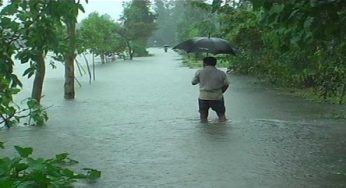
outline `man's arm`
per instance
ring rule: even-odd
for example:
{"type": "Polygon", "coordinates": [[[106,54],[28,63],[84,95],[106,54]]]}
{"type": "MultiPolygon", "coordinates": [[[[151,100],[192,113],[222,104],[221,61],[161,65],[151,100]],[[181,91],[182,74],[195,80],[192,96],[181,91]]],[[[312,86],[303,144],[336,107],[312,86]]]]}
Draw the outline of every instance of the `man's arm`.
{"type": "Polygon", "coordinates": [[[228,89],[229,85],[227,85],[229,84],[225,85],[221,88],[223,93],[228,89]]]}
{"type": "Polygon", "coordinates": [[[221,88],[223,93],[227,90],[229,86],[229,82],[228,78],[226,74],[224,74],[224,86],[221,88]]]}
{"type": "Polygon", "coordinates": [[[193,78],[191,83],[193,84],[191,85],[195,85],[199,83],[199,72],[198,70],[195,74],[195,76],[193,78]]]}

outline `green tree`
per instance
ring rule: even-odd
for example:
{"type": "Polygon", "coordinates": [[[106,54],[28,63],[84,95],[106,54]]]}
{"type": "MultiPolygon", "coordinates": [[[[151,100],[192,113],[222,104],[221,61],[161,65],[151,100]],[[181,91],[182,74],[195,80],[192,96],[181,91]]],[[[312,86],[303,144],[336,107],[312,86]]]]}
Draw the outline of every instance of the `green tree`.
{"type": "Polygon", "coordinates": [[[149,54],[146,50],[147,41],[152,34],[156,27],[154,21],[155,21],[155,17],[154,13],[150,11],[150,0],[132,0],[132,1],[124,4],[124,9],[123,14],[121,18],[123,30],[119,32],[123,37],[126,41],[129,55],[131,60],[134,55],[141,56],[149,54]]]}
{"type": "Polygon", "coordinates": [[[54,13],[51,9],[57,3],[52,1],[48,3],[41,1],[34,0],[29,2],[13,1],[11,6],[15,6],[18,8],[15,14],[19,21],[23,23],[22,27],[19,27],[18,33],[25,42],[26,48],[21,48],[17,54],[16,58],[20,59],[22,63],[30,63],[30,68],[25,71],[23,75],[28,75],[29,78],[31,75],[35,75],[32,91],[31,97],[35,99],[40,103],[42,92],[43,83],[45,75],[45,58],[49,50],[56,48],[57,43],[55,30],[56,26],[60,23],[56,20],[60,19],[55,17],[50,16],[54,13]]]}
{"type": "MultiPolygon", "coordinates": [[[[8,125],[12,124],[13,120],[18,121],[22,116],[17,115],[17,111],[29,110],[28,116],[29,115],[38,121],[38,124],[42,124],[47,118],[46,114],[42,109],[39,104],[42,94],[42,89],[45,73],[45,57],[50,50],[57,54],[68,55],[67,49],[73,49],[73,46],[65,44],[69,41],[73,40],[73,37],[68,37],[68,40],[61,40],[62,38],[58,32],[64,25],[63,23],[69,20],[73,22],[77,16],[78,10],[82,10],[81,5],[71,0],[55,1],[31,0],[33,1],[10,1],[1,9],[0,25],[1,39],[0,41],[2,46],[1,50],[2,54],[0,63],[1,71],[0,69],[1,89],[2,97],[0,101],[1,105],[1,123],[8,125]],[[32,93],[32,97],[35,101],[29,100],[28,103],[29,109],[22,109],[13,102],[13,96],[20,90],[21,83],[13,72],[14,61],[12,59],[13,56],[22,62],[30,64],[30,67],[24,71],[24,75],[30,76],[35,75],[34,83],[32,93]],[[35,107],[37,110],[30,110],[35,107]]],[[[73,27],[69,29],[71,35],[73,27]]]]}
{"type": "MultiPolygon", "coordinates": [[[[16,114],[17,108],[13,101],[13,95],[18,93],[22,85],[20,81],[13,71],[14,62],[11,57],[16,53],[19,36],[15,32],[19,27],[19,23],[14,22],[9,16],[13,14],[16,10],[16,7],[8,5],[3,8],[0,12],[0,47],[1,45],[0,52],[1,56],[0,57],[0,124],[4,123],[6,126],[10,126],[12,123],[11,119],[16,114]]],[[[0,5],[2,5],[2,1],[0,1],[0,5]]]]}
{"type": "Polygon", "coordinates": [[[198,36],[208,36],[210,32],[212,36],[215,33],[215,26],[213,16],[215,16],[206,10],[196,6],[196,3],[201,3],[206,1],[203,0],[189,1],[186,0],[182,1],[176,1],[176,10],[173,16],[177,17],[177,31],[176,35],[178,41],[181,41],[198,36]]]}
{"type": "Polygon", "coordinates": [[[81,25],[79,30],[79,34],[80,48],[83,48],[83,50],[88,50],[92,53],[101,57],[102,63],[105,63],[104,57],[107,55],[117,53],[115,54],[119,54],[123,52],[125,48],[125,43],[122,37],[117,33],[120,29],[120,24],[114,22],[108,15],[104,15],[100,16],[98,13],[94,12],[89,15],[86,19],[82,20],[81,25]]]}
{"type": "MultiPolygon", "coordinates": [[[[29,60],[31,62],[38,59],[39,50],[30,46],[34,42],[31,40],[27,40],[26,36],[30,35],[30,32],[25,33],[23,28],[27,27],[30,23],[19,22],[29,16],[31,15],[23,15],[21,9],[22,8],[28,5],[24,2],[16,1],[14,2],[10,2],[1,9],[0,16],[0,31],[1,39],[0,41],[2,48],[0,48],[0,52],[2,55],[0,59],[0,91],[1,95],[0,102],[0,124],[4,123],[5,126],[10,126],[18,122],[21,118],[31,116],[37,125],[42,125],[47,119],[47,115],[42,109],[37,100],[28,99],[27,104],[29,109],[20,109],[22,108],[14,103],[13,96],[19,92],[22,85],[19,79],[13,72],[14,62],[11,57],[15,56],[25,63],[29,60]],[[33,52],[28,54],[28,48],[33,52]],[[22,113],[25,111],[29,113],[24,114],[22,113]]],[[[24,74],[33,75],[36,68],[32,66],[24,72],[24,74]]]]}
{"type": "Polygon", "coordinates": [[[79,3],[80,1],[75,2],[75,0],[61,0],[56,2],[58,2],[58,7],[55,8],[62,17],[62,22],[66,25],[67,39],[66,43],[67,41],[66,47],[67,45],[67,52],[66,50],[64,54],[65,64],[65,73],[64,94],[64,98],[67,99],[74,99],[75,97],[75,92],[74,81],[75,77],[74,72],[74,65],[76,54],[76,28],[77,18],[79,10],[84,11],[84,10],[81,4],[79,3]]]}
{"type": "Polygon", "coordinates": [[[155,0],[154,3],[154,9],[155,13],[157,16],[157,18],[155,23],[157,24],[157,28],[150,39],[150,44],[153,45],[157,46],[172,45],[176,42],[175,37],[177,26],[176,18],[173,14],[175,9],[174,5],[176,1],[170,0],[155,0]]]}
{"type": "Polygon", "coordinates": [[[198,36],[208,36],[210,32],[211,36],[220,36],[217,30],[219,26],[216,14],[214,12],[211,7],[213,5],[208,4],[206,0],[192,0],[194,1],[186,0],[154,0],[154,10],[157,15],[156,25],[157,23],[157,29],[151,39],[151,44],[154,44],[154,41],[156,41],[157,45],[172,44],[173,45],[190,38],[198,36]]]}
{"type": "Polygon", "coordinates": [[[82,6],[78,3],[74,2],[74,0],[52,1],[33,0],[31,1],[12,1],[8,7],[11,7],[9,14],[13,16],[21,23],[15,32],[19,35],[25,46],[19,49],[16,58],[20,59],[22,63],[30,63],[30,68],[25,71],[24,74],[30,76],[35,75],[32,93],[32,96],[39,104],[41,99],[43,83],[45,75],[45,58],[48,52],[51,51],[57,54],[63,54],[65,57],[66,78],[65,83],[65,98],[74,98],[74,79],[73,68],[75,45],[75,35],[74,37],[76,18],[80,8],[82,11],[82,6]],[[60,41],[59,33],[57,32],[57,28],[62,27],[64,23],[66,27],[68,39],[67,41],[60,41]]]}
{"type": "Polygon", "coordinates": [[[270,29],[270,35],[264,38],[268,43],[272,45],[274,57],[279,57],[280,61],[278,65],[286,67],[290,72],[290,79],[306,87],[313,87],[324,99],[334,96],[339,96],[339,102],[341,102],[345,95],[346,72],[345,59],[344,55],[346,51],[346,38],[343,31],[346,29],[345,23],[346,17],[346,5],[343,0],[327,1],[301,1],[295,0],[287,2],[280,1],[276,2],[265,0],[252,0],[255,10],[262,11],[261,18],[262,22],[270,29]]]}

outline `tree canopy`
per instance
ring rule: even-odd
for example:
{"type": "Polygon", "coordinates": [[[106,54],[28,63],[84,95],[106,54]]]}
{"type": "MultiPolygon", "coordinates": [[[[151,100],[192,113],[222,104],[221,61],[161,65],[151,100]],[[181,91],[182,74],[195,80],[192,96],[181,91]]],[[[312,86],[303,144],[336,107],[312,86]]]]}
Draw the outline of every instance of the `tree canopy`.
{"type": "MultiPolygon", "coordinates": [[[[46,114],[39,105],[42,94],[42,90],[45,73],[45,58],[49,50],[50,51],[63,57],[67,54],[70,49],[68,42],[71,41],[70,35],[66,34],[69,38],[64,38],[59,32],[68,23],[75,23],[78,11],[83,9],[80,4],[72,0],[56,1],[44,1],[35,0],[31,1],[12,1],[5,5],[0,12],[0,16],[1,54],[0,67],[1,91],[6,100],[0,100],[0,106],[2,106],[0,110],[1,122],[8,126],[19,120],[24,115],[18,115],[17,112],[26,111],[26,109],[22,109],[13,101],[13,97],[20,89],[21,83],[17,76],[13,73],[14,60],[12,58],[14,57],[22,63],[30,64],[29,68],[24,71],[23,75],[30,77],[35,75],[34,83],[32,93],[32,99],[28,100],[27,105],[30,110],[28,116],[32,116],[38,125],[42,125],[47,118],[46,114]]],[[[72,49],[72,57],[74,58],[74,49],[72,49]]]]}
{"type": "Polygon", "coordinates": [[[205,36],[210,32],[211,36],[224,38],[234,44],[240,52],[237,57],[222,57],[223,61],[229,61],[229,68],[240,72],[254,74],[274,84],[291,87],[304,88],[312,88],[314,92],[325,99],[336,96],[341,104],[345,96],[346,68],[344,55],[346,51],[346,35],[344,34],[346,17],[346,5],[343,0],[323,1],[301,1],[297,0],[287,1],[255,0],[229,0],[225,1],[221,0],[206,1],[202,0],[182,1],[156,0],[154,9],[158,15],[157,30],[151,40],[152,45],[157,40],[162,46],[166,41],[175,41],[173,45],[192,37],[205,36]],[[173,17],[174,21],[168,22],[173,17]],[[169,38],[174,35],[174,39],[169,38]]]}
{"type": "MultiPolygon", "coordinates": [[[[79,51],[82,52],[88,50],[96,55],[100,55],[102,58],[106,55],[116,53],[120,53],[124,51],[125,45],[124,39],[118,34],[121,26],[117,23],[112,20],[108,15],[100,15],[95,12],[90,14],[87,18],[82,21],[78,30],[79,38],[78,36],[79,44],[79,51]]],[[[104,58],[101,59],[104,61],[104,58]]]]}
{"type": "Polygon", "coordinates": [[[131,59],[133,55],[143,56],[149,54],[146,50],[147,43],[149,38],[155,30],[156,26],[155,22],[156,16],[150,9],[151,4],[149,0],[132,0],[132,1],[124,4],[123,14],[120,20],[122,21],[123,30],[121,33],[127,41],[128,46],[131,59]]]}

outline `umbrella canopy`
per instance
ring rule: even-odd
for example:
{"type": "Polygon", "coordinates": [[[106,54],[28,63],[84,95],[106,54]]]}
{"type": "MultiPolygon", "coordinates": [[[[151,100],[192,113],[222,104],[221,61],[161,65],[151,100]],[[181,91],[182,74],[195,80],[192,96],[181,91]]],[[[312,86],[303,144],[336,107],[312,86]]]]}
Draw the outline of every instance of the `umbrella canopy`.
{"type": "Polygon", "coordinates": [[[174,49],[178,49],[183,50],[188,53],[205,52],[215,54],[231,54],[235,55],[235,49],[231,46],[229,42],[225,40],[220,38],[208,37],[197,37],[190,39],[183,42],[172,48],[174,49]]]}

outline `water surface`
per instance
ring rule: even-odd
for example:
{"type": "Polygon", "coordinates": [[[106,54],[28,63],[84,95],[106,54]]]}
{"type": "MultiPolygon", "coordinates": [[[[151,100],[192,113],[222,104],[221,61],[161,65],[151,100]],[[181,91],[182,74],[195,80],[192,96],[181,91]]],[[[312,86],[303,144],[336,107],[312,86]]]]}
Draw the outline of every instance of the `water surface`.
{"type": "MultiPolygon", "coordinates": [[[[92,167],[102,171],[102,177],[97,183],[90,185],[79,183],[77,187],[234,187],[342,187],[346,187],[346,119],[335,119],[332,114],[345,112],[345,106],[330,105],[313,103],[296,97],[281,95],[277,91],[262,86],[254,79],[243,76],[230,75],[231,85],[229,91],[225,92],[226,113],[230,121],[223,123],[217,123],[215,113],[210,113],[210,122],[204,125],[198,122],[198,87],[190,85],[190,81],[196,70],[181,67],[179,55],[171,51],[165,54],[163,49],[150,49],[153,57],[137,58],[132,61],[119,60],[115,63],[97,65],[96,80],[89,86],[87,75],[77,77],[83,86],[76,89],[76,99],[72,101],[63,100],[63,70],[60,64],[57,69],[48,69],[44,89],[43,106],[51,106],[48,110],[50,119],[45,127],[22,127],[0,130],[0,139],[5,142],[8,149],[14,145],[30,146],[34,147],[35,156],[50,157],[59,152],[69,152],[71,157],[80,161],[80,167],[92,167]]],[[[31,80],[24,82],[23,92],[18,96],[18,100],[30,94],[31,80]]],[[[17,71],[22,71],[20,66],[17,71]]]]}

